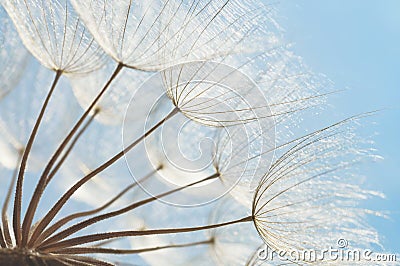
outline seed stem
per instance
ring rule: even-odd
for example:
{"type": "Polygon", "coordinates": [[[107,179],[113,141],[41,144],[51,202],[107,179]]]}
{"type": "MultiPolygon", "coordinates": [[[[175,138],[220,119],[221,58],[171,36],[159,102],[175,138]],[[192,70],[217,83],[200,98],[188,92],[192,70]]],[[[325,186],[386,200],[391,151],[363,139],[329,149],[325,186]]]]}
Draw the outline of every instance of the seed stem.
{"type": "Polygon", "coordinates": [[[66,240],[53,244],[39,248],[41,252],[53,252],[62,249],[75,246],[104,240],[124,237],[141,236],[158,235],[171,234],[186,233],[207,230],[218,228],[240,223],[251,222],[253,221],[253,216],[249,216],[240,219],[227,222],[209,225],[204,226],[183,228],[159,229],[152,230],[132,231],[123,231],[104,233],[88,235],[73,238],[66,240]]]}
{"type": "Polygon", "coordinates": [[[7,248],[7,247],[4,236],[3,237],[3,232],[0,226],[0,247],[3,248],[7,248]]]}
{"type": "Polygon", "coordinates": [[[43,218],[38,224],[34,230],[32,234],[31,239],[36,239],[43,231],[54,218],[58,213],[64,205],[77,190],[86,183],[94,177],[106,169],[117,161],[121,158],[149,135],[179,112],[180,109],[174,108],[171,112],[154,126],[146,132],[140,137],[120,152],[103,164],[85,176],[69,189],[43,218]]]}
{"type": "Polygon", "coordinates": [[[203,179],[181,187],[159,194],[160,195],[150,197],[146,199],[129,205],[121,209],[111,212],[100,215],[81,222],[70,227],[48,239],[44,242],[39,245],[39,247],[48,245],[54,243],[67,237],[89,226],[104,220],[112,218],[116,216],[121,215],[139,207],[150,203],[156,200],[167,196],[183,190],[190,187],[218,178],[221,175],[218,173],[216,173],[203,179]]]}
{"type": "Polygon", "coordinates": [[[75,219],[95,214],[107,208],[123,196],[134,188],[139,184],[145,181],[152,176],[162,168],[160,166],[136,182],[126,187],[126,188],[113,198],[100,207],[89,211],[81,212],[72,214],[63,218],[51,226],[40,235],[37,239],[33,239],[28,243],[28,247],[34,247],[37,243],[41,243],[44,240],[50,236],[57,230],[69,222],[75,219]]]}
{"type": "MultiPolygon", "coordinates": [[[[22,195],[24,176],[27,163],[29,155],[31,150],[42,120],[47,107],[52,95],[59,80],[62,74],[62,71],[57,71],[52,85],[49,91],[43,104],[38,117],[35,124],[30,136],[27,144],[22,156],[18,174],[15,196],[13,214],[13,228],[17,246],[20,247],[23,236],[21,230],[21,215],[22,195]]],[[[30,232],[24,232],[25,238],[30,232]]]]}
{"type": "Polygon", "coordinates": [[[23,228],[24,234],[22,240],[24,246],[27,244],[29,236],[29,232],[32,224],[33,218],[40,200],[45,188],[47,178],[52,168],[57,160],[84,121],[88,117],[90,113],[95,107],[98,102],[107,90],[113,81],[117,76],[123,68],[123,64],[118,64],[118,65],[114,72],[103,88],[93,101],[66,137],[53,155],[48,163],[45,168],[35,189],[34,193],[32,197],[24,219],[23,228]]]}
{"type": "Polygon", "coordinates": [[[148,252],[161,250],[175,248],[182,248],[198,246],[203,245],[208,245],[213,243],[213,238],[208,240],[200,241],[188,243],[180,244],[174,244],[162,246],[153,247],[140,249],[128,249],[124,250],[122,249],[102,248],[86,247],[68,248],[57,250],[54,254],[75,254],[73,255],[80,254],[136,254],[148,252]]]}

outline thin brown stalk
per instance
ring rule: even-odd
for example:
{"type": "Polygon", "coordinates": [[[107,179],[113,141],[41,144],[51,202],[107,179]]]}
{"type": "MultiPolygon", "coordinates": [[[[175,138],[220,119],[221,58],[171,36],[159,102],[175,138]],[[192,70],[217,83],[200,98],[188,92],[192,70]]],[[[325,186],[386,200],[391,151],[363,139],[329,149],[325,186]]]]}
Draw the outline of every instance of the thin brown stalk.
{"type": "Polygon", "coordinates": [[[243,218],[227,222],[209,225],[203,226],[183,228],[159,229],[152,230],[132,231],[123,231],[104,233],[88,235],[73,238],[66,240],[53,244],[46,246],[40,247],[39,251],[46,252],[54,252],[58,250],[75,246],[110,239],[125,237],[142,236],[171,234],[186,233],[207,230],[218,228],[240,223],[251,222],[253,221],[253,216],[248,216],[243,218]]]}
{"type": "Polygon", "coordinates": [[[55,254],[75,254],[73,255],[82,254],[118,254],[122,255],[131,254],[136,254],[148,252],[161,250],[175,248],[182,248],[198,246],[203,245],[208,245],[213,243],[213,239],[209,239],[209,240],[194,242],[182,244],[175,244],[139,249],[123,249],[101,248],[85,247],[67,248],[56,251],[55,254]]]}
{"type": "Polygon", "coordinates": [[[165,192],[156,196],[152,196],[148,198],[138,202],[129,205],[121,209],[111,212],[97,216],[74,225],[55,235],[39,245],[39,246],[43,246],[51,244],[63,239],[91,225],[107,219],[109,219],[119,215],[121,215],[141,206],[152,202],[156,200],[167,196],[183,190],[190,187],[203,183],[207,181],[215,179],[219,177],[219,172],[203,179],[181,187],[165,192]]]}
{"type": "Polygon", "coordinates": [[[56,162],[59,157],[84,121],[95,107],[97,103],[108,89],[112,82],[117,76],[123,68],[123,64],[118,64],[118,65],[114,72],[103,88],[72,129],[53,155],[42,174],[38,183],[36,187],[28,208],[24,219],[23,228],[24,233],[22,237],[22,241],[23,245],[27,244],[29,236],[29,231],[31,227],[34,215],[37,209],[40,200],[45,188],[47,178],[52,168],[56,162]]]}
{"type": "Polygon", "coordinates": [[[27,163],[29,155],[31,150],[42,120],[47,107],[52,95],[59,80],[62,74],[62,71],[57,71],[52,85],[49,91],[43,104],[38,117],[35,124],[23,153],[19,169],[16,187],[13,214],[13,228],[17,246],[21,245],[22,236],[21,227],[21,215],[22,195],[24,176],[27,163]]]}
{"type": "MultiPolygon", "coordinates": [[[[3,228],[4,240],[9,248],[12,244],[11,232],[9,227],[8,224],[8,218],[7,213],[12,194],[13,189],[15,185],[18,173],[18,168],[16,168],[13,173],[12,177],[7,193],[5,200],[2,207],[2,224],[3,228]]],[[[23,153],[22,149],[19,153],[19,157],[17,161],[19,164],[23,153]]]]}
{"type": "Polygon", "coordinates": [[[1,226],[0,229],[0,247],[3,248],[7,248],[7,247],[4,236],[3,237],[3,232],[1,226]]]}
{"type": "Polygon", "coordinates": [[[175,108],[169,114],[135,141],[113,157],[80,180],[67,191],[52,208],[42,219],[34,230],[30,239],[34,239],[38,237],[58,213],[64,205],[70,198],[79,188],[90,180],[113,164],[121,158],[149,135],[155,131],[159,127],[179,112],[179,109],[175,108]]]}
{"type": "Polygon", "coordinates": [[[75,213],[63,218],[51,226],[40,235],[37,239],[33,239],[28,243],[28,247],[32,247],[36,244],[41,242],[50,236],[60,228],[69,222],[75,219],[87,216],[93,215],[102,211],[110,206],[119,199],[139,184],[145,181],[152,176],[163,167],[159,167],[154,170],[136,182],[128,186],[123,190],[116,196],[110,200],[100,207],[92,210],[83,212],[75,213]]]}

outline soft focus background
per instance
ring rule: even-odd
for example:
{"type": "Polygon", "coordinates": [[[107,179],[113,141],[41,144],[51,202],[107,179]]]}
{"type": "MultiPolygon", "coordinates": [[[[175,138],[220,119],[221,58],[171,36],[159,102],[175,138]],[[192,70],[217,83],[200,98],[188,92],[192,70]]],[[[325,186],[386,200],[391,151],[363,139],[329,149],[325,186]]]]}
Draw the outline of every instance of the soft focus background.
{"type": "Polygon", "coordinates": [[[334,110],[330,118],[338,118],[367,111],[384,109],[371,119],[375,123],[362,128],[362,135],[372,136],[379,155],[385,157],[383,161],[362,166],[363,173],[367,176],[366,186],[382,192],[386,194],[386,199],[378,200],[368,203],[368,207],[377,210],[384,210],[390,212],[390,219],[375,218],[371,221],[382,235],[382,242],[388,251],[400,252],[400,143],[400,1],[394,0],[376,1],[368,0],[335,0],[325,1],[313,0],[287,1],[270,1],[266,4],[275,8],[279,21],[286,31],[285,37],[289,43],[293,43],[293,49],[295,53],[303,57],[305,62],[313,70],[327,75],[335,83],[335,89],[346,90],[333,98],[334,110]]]}

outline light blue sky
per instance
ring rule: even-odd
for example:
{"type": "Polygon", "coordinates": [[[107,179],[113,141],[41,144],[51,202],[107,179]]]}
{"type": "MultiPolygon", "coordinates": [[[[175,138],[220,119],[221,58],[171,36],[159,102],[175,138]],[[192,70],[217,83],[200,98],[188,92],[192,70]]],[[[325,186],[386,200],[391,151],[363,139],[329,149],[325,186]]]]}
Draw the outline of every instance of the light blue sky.
{"type": "Polygon", "coordinates": [[[387,199],[367,203],[371,208],[390,211],[391,220],[375,219],[371,221],[383,236],[383,244],[388,250],[400,252],[400,160],[399,152],[400,144],[400,9],[400,1],[392,0],[379,1],[365,0],[332,0],[328,1],[312,0],[291,1],[284,0],[277,2],[271,2],[280,15],[279,21],[285,28],[287,41],[294,43],[294,51],[304,58],[304,62],[310,66],[314,71],[326,74],[335,84],[335,89],[346,89],[343,93],[334,97],[335,110],[339,113],[346,115],[350,115],[377,109],[385,109],[372,119],[377,124],[370,127],[363,128],[365,135],[379,134],[374,137],[378,151],[386,160],[364,167],[368,177],[367,186],[386,193],[387,199]]]}

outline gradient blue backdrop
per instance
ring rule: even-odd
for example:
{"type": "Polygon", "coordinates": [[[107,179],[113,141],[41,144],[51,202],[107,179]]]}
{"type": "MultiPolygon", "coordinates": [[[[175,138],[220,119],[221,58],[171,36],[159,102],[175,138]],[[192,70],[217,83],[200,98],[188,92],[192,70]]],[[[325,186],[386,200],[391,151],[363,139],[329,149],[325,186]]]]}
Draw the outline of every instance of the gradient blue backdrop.
{"type": "Polygon", "coordinates": [[[379,154],[386,158],[382,161],[365,167],[365,172],[368,177],[367,186],[386,193],[387,199],[373,201],[368,203],[371,208],[390,211],[391,219],[386,220],[379,218],[372,220],[373,225],[377,227],[383,238],[382,242],[387,250],[400,253],[400,158],[399,154],[400,140],[400,1],[394,0],[376,1],[366,0],[335,0],[325,1],[313,0],[291,1],[286,0],[278,2],[271,2],[267,4],[278,11],[279,21],[286,31],[286,40],[294,44],[294,51],[304,58],[304,62],[311,67],[314,71],[326,74],[335,84],[335,89],[346,89],[339,96],[334,97],[334,103],[339,114],[349,115],[372,110],[385,109],[372,119],[376,121],[376,125],[363,129],[367,135],[378,133],[374,138],[379,154]]]}

